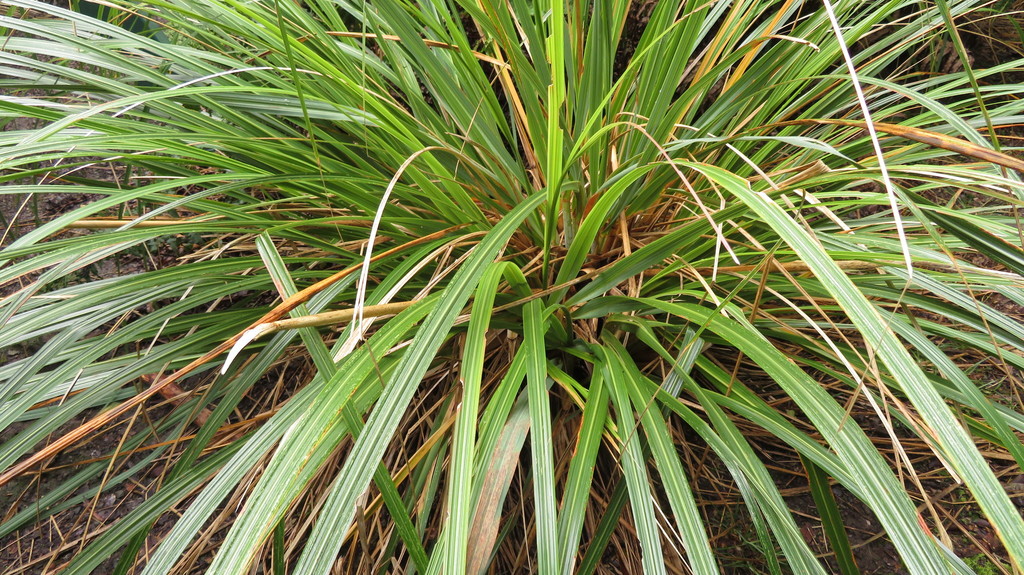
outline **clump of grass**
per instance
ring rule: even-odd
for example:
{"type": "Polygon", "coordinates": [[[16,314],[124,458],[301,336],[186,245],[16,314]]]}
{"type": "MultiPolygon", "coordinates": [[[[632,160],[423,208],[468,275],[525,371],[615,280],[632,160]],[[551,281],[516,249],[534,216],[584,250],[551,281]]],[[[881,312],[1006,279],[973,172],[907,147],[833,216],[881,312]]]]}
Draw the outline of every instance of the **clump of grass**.
{"type": "Polygon", "coordinates": [[[858,569],[830,486],[838,483],[871,511],[910,573],[971,572],[928,505],[918,509],[923,470],[938,467],[969,490],[1015,566],[1024,565],[1024,524],[987,459],[994,454],[1024,462],[1021,410],[993,403],[945,350],[951,342],[1014,369],[1024,364],[1024,332],[1009,308],[986,304],[989,295],[1024,304],[1018,220],[1021,163],[995,142],[995,132],[1020,121],[1016,87],[985,83],[1010,66],[925,76],[906,72],[916,50],[979,4],[957,0],[907,13],[896,3],[658,2],[639,23],[631,2],[361,1],[123,3],[114,23],[129,15],[161,26],[140,32],[31,0],[12,0],[4,17],[0,116],[38,118],[42,127],[2,133],[3,194],[65,193],[64,178],[99,198],[19,236],[0,252],[0,283],[31,277],[0,302],[0,348],[44,337],[37,352],[0,368],[0,424],[28,423],[0,446],[0,483],[8,482],[164,398],[175,408],[124,439],[106,459],[92,461],[0,526],[4,536],[114,488],[157,459],[164,468],[146,501],[108,526],[82,534],[77,554],[54,558],[67,573],[88,573],[113,556],[119,573],[210,572],[520,571],[592,573],[613,550],[632,571],[718,573],[724,562],[713,544],[692,444],[726,470],[742,499],[767,572],[825,573],[825,568],[802,534],[759,447],[767,442],[800,458],[839,570],[858,569]],[[142,245],[187,236],[196,249],[168,267],[48,290],[65,275],[142,245]],[[116,186],[75,172],[96,162],[117,163],[138,176],[116,186]],[[146,213],[111,220],[106,210],[134,202],[146,213]],[[93,232],[57,238],[69,226],[93,232]],[[979,208],[952,208],[969,195],[979,208]]]}

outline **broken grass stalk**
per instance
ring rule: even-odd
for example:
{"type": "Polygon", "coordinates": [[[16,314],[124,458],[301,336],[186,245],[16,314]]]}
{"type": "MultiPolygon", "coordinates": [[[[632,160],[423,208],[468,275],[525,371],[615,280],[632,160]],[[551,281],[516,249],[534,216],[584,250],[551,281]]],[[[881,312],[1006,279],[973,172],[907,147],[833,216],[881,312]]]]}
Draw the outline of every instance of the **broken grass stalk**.
{"type": "MultiPolygon", "coordinates": [[[[318,327],[350,322],[355,317],[357,307],[341,310],[337,310],[310,315],[261,323],[246,330],[233,346],[229,352],[221,369],[221,374],[225,374],[235,358],[244,347],[253,341],[266,334],[289,329],[295,329],[307,327],[318,327]]],[[[378,317],[395,315],[412,306],[417,300],[367,306],[362,307],[361,317],[378,317]]]]}

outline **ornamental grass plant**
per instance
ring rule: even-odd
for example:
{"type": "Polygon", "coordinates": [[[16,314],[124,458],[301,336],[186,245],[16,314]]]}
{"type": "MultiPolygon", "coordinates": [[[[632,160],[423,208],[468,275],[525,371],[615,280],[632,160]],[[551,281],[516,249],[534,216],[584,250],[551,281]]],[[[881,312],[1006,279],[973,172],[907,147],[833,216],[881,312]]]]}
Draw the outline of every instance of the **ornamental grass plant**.
{"type": "Polygon", "coordinates": [[[1024,463],[1024,413],[1013,395],[1024,360],[1024,261],[1019,216],[1022,167],[1011,131],[1024,120],[1018,86],[998,83],[1020,60],[973,70],[957,27],[986,5],[975,0],[883,1],[292,0],[103,2],[100,10],[67,9],[32,0],[5,0],[0,6],[0,194],[25,199],[78,193],[90,201],[27,230],[9,224],[0,256],[0,348],[11,350],[0,372],[0,488],[15,503],[0,525],[7,540],[64,513],[133,491],[146,496],[107,521],[90,519],[58,549],[9,572],[114,573],[592,573],[614,568],[642,573],[857,573],[873,566],[858,565],[837,492],[870,512],[908,574],[974,573],[925,483],[960,485],[991,533],[993,564],[1024,569],[1024,523],[1009,487],[1024,463]],[[711,468],[734,490],[757,557],[738,567],[722,553],[719,510],[706,485],[711,468]],[[793,509],[770,453],[787,453],[813,496],[814,542],[793,509]],[[113,432],[110,451],[85,457],[81,448],[113,432]],[[134,262],[117,272],[86,273],[109,261],[134,262]],[[932,66],[937,43],[957,65],[932,66]],[[979,365],[1006,379],[996,394],[979,365]]]}

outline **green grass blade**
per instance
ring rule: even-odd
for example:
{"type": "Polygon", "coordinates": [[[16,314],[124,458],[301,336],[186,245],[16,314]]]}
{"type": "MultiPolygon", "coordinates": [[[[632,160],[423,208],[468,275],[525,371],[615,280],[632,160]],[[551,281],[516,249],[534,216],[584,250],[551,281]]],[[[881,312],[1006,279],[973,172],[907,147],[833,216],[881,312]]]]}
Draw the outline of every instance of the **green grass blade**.
{"type": "Polygon", "coordinates": [[[607,383],[616,414],[615,420],[618,440],[621,446],[620,462],[628,490],[634,525],[641,549],[641,560],[645,574],[655,575],[666,572],[659,529],[653,506],[654,499],[650,491],[650,481],[646,467],[646,458],[637,435],[637,424],[622,372],[617,364],[612,351],[596,346],[592,351],[599,359],[599,365],[594,367],[603,370],[603,378],[607,383]]]}
{"type": "Polygon", "coordinates": [[[615,363],[612,368],[623,373],[620,381],[631,398],[635,412],[639,417],[644,436],[652,453],[676,522],[678,534],[686,551],[690,569],[695,573],[719,573],[718,567],[713,557],[703,519],[698,509],[685,471],[675,450],[673,439],[660,410],[652,408],[653,399],[641,392],[637,380],[643,377],[630,359],[629,352],[616,340],[608,340],[610,350],[608,355],[615,363]]]}
{"type": "MultiPolygon", "coordinates": [[[[982,508],[992,520],[1011,556],[1017,564],[1024,564],[1024,540],[1011,536],[1012,533],[1024,533],[1024,523],[974,444],[954,418],[947,407],[881,315],[856,288],[850,279],[820,247],[776,204],[750,189],[749,184],[713,166],[693,166],[698,170],[708,175],[764,218],[791,246],[825,284],[866,338],[866,343],[901,381],[903,389],[936,437],[939,447],[971,488],[982,508]]],[[[900,528],[888,527],[898,544],[913,545],[924,552],[923,544],[910,542],[921,537],[905,517],[900,528]]],[[[880,518],[883,523],[894,522],[895,517],[883,513],[880,518]]],[[[925,554],[914,552],[913,557],[923,559],[925,554]]]]}
{"type": "Polygon", "coordinates": [[[599,371],[590,379],[589,392],[583,413],[574,454],[570,462],[559,513],[558,534],[558,548],[561,553],[561,567],[560,572],[567,575],[573,573],[580,547],[579,542],[591,490],[594,471],[604,429],[607,421],[608,394],[599,371]]]}
{"type": "Polygon", "coordinates": [[[554,465],[551,443],[552,432],[545,347],[544,343],[546,316],[543,312],[542,301],[534,300],[527,303],[524,310],[524,351],[527,355],[527,382],[531,423],[530,437],[537,537],[537,559],[539,572],[557,573],[559,553],[558,545],[554,465]]]}
{"type": "Polygon", "coordinates": [[[494,264],[484,272],[479,282],[471,311],[471,317],[464,348],[461,375],[462,393],[452,441],[448,501],[449,518],[447,525],[445,556],[443,572],[455,575],[462,575],[466,569],[470,522],[472,518],[473,491],[464,487],[474,483],[473,469],[479,413],[480,391],[484,368],[484,356],[486,349],[486,333],[489,326],[497,287],[505,264],[494,264]]]}
{"type": "Polygon", "coordinates": [[[590,541],[580,565],[578,573],[582,575],[593,575],[601,565],[602,558],[621,518],[624,509],[629,500],[629,494],[626,482],[620,480],[616,485],[605,510],[595,531],[594,536],[590,541]]]}
{"type": "MultiPolygon", "coordinates": [[[[537,194],[516,208],[481,241],[445,290],[444,295],[419,331],[422,337],[416,337],[396,368],[396,379],[388,383],[388,392],[383,393],[338,477],[337,483],[343,487],[329,498],[294,571],[301,575],[327,572],[341,543],[333,534],[351,522],[355,501],[370,479],[366,471],[377,463],[400,419],[398,415],[406,409],[413,392],[435,353],[445,338],[451,323],[463,307],[476,286],[480,276],[490,264],[516,228],[544,199],[543,194],[537,194]]],[[[226,572],[240,572],[248,563],[248,557],[239,554],[219,561],[230,567],[226,572]]],[[[240,520],[234,529],[248,537],[254,536],[241,527],[245,524],[240,520]]]]}
{"type": "Polygon", "coordinates": [[[861,572],[856,563],[842,517],[830,485],[828,475],[812,461],[802,457],[803,464],[807,472],[811,492],[821,516],[821,520],[824,532],[830,543],[842,575],[859,575],[861,572]]]}

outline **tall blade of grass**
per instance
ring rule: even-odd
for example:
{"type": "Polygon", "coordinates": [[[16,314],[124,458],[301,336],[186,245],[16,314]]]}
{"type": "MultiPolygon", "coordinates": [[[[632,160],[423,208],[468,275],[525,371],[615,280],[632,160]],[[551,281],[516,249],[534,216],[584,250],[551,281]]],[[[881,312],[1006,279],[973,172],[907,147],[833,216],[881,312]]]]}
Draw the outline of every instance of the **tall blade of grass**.
{"type": "Polygon", "coordinates": [[[1024,275],[1024,248],[1006,241],[994,235],[987,230],[956,214],[948,214],[936,209],[927,211],[928,216],[946,231],[959,239],[982,254],[1000,263],[1020,275],[1024,275]]]}
{"type": "MultiPolygon", "coordinates": [[[[489,571],[490,561],[494,554],[506,498],[525,444],[530,426],[528,392],[524,391],[514,403],[510,405],[502,426],[495,426],[498,432],[493,441],[481,441],[481,446],[493,446],[488,450],[480,449],[481,461],[485,465],[475,477],[473,493],[476,510],[473,517],[467,570],[470,574],[483,575],[489,571]]],[[[519,353],[510,368],[508,381],[514,381],[517,388],[525,377],[525,354],[519,353]]]]}
{"type": "Polygon", "coordinates": [[[551,443],[552,432],[545,347],[546,317],[541,300],[532,300],[525,305],[523,319],[524,333],[523,353],[527,353],[527,385],[530,409],[531,426],[530,437],[532,461],[531,471],[533,476],[538,571],[548,573],[556,573],[559,555],[557,525],[554,462],[551,443]]]}
{"type": "MultiPolygon", "coordinates": [[[[564,142],[566,134],[562,124],[568,122],[564,108],[566,103],[565,5],[563,0],[550,0],[546,7],[549,12],[548,28],[549,32],[546,41],[546,51],[550,66],[550,80],[545,101],[547,120],[546,140],[547,144],[547,154],[542,168],[547,188],[547,206],[544,233],[544,246],[551,246],[555,244],[555,235],[559,218],[559,211],[562,204],[562,185],[564,174],[564,142]]],[[[543,250],[543,274],[548,281],[550,250],[543,250]]]]}
{"type": "MultiPolygon", "coordinates": [[[[400,496],[390,475],[383,464],[379,464],[374,472],[373,480],[379,490],[400,537],[405,544],[416,566],[421,569],[425,569],[427,565],[427,556],[419,536],[412,523],[408,510],[400,496]]],[[[282,299],[287,299],[293,296],[299,291],[294,284],[285,263],[268,235],[262,234],[256,238],[256,245],[270,275],[273,279],[282,299]]],[[[311,327],[299,328],[300,335],[318,370],[318,376],[325,380],[333,380],[337,372],[337,367],[328,348],[315,328],[311,327]]],[[[342,416],[348,432],[357,438],[362,428],[362,420],[355,411],[351,403],[346,403],[342,408],[342,416]]],[[[309,311],[305,305],[298,305],[292,314],[300,317],[309,315],[309,311]]],[[[283,530],[284,518],[275,527],[275,546],[278,531],[283,530]]],[[[359,329],[354,320],[348,325],[349,330],[359,329]]]]}
{"type": "MultiPolygon", "coordinates": [[[[368,340],[367,345],[346,358],[331,381],[315,380],[301,390],[256,433],[189,507],[161,545],[151,557],[143,573],[147,575],[172,571],[183,550],[205,523],[209,515],[238,484],[244,475],[293,431],[295,423],[320,408],[335,395],[348,396],[361,381],[374,371],[373,357],[384,358],[389,350],[408,333],[431,309],[433,301],[429,298],[389,321],[368,340]]],[[[289,333],[285,332],[274,337],[287,341],[289,333]]],[[[317,456],[323,458],[325,449],[321,449],[317,456]]],[[[323,441],[341,439],[330,437],[323,441]]],[[[267,366],[255,365],[266,370],[267,366]]]]}
{"type": "Polygon", "coordinates": [[[904,322],[892,322],[893,330],[910,344],[912,348],[920,353],[935,365],[942,377],[956,388],[963,395],[958,401],[978,411],[986,425],[991,428],[994,436],[991,440],[997,442],[1011,454],[1019,466],[1024,462],[1024,446],[1014,433],[1010,419],[998,409],[992,400],[984,395],[975,382],[970,379],[940,348],[919,332],[904,322]]]}
{"type": "Polygon", "coordinates": [[[605,342],[609,347],[608,357],[615,362],[612,367],[622,374],[620,381],[630,397],[652,454],[662,482],[665,495],[670,503],[676,523],[678,534],[686,551],[690,569],[695,573],[719,573],[718,568],[712,554],[703,519],[698,509],[685,471],[676,452],[665,421],[660,411],[651,407],[652,398],[640,392],[637,380],[642,377],[634,363],[629,359],[630,354],[622,344],[609,337],[605,342]]]}
{"type": "Polygon", "coordinates": [[[483,470],[493,462],[488,454],[493,453],[499,441],[498,437],[507,433],[508,420],[520,394],[520,387],[526,375],[526,362],[528,356],[524,353],[516,353],[504,376],[480,417],[476,464],[474,491],[481,489],[480,478],[486,475],[483,470]]]}
{"type": "Polygon", "coordinates": [[[945,25],[946,31],[949,35],[959,59],[963,66],[966,75],[969,81],[990,138],[990,142],[994,150],[1000,151],[1001,146],[984,98],[982,96],[980,86],[972,65],[971,60],[963,41],[958,26],[954,23],[952,8],[947,0],[936,0],[937,7],[945,25]]]}
{"type": "Polygon", "coordinates": [[[603,431],[607,423],[608,394],[600,372],[596,372],[591,379],[573,456],[570,462],[559,511],[558,534],[558,548],[561,554],[561,567],[560,572],[567,575],[573,573],[580,547],[579,542],[592,486],[592,482],[603,431]]]}
{"type": "MultiPolygon", "coordinates": [[[[472,518],[467,571],[473,575],[487,572],[499,537],[505,501],[517,468],[531,425],[528,390],[520,391],[527,372],[528,354],[521,348],[514,353],[510,364],[480,417],[472,497],[476,510],[472,518]]],[[[505,277],[513,290],[529,294],[529,289],[521,272],[516,266],[504,265],[505,277]]]]}
{"type": "MultiPolygon", "coordinates": [[[[573,65],[567,69],[571,92],[566,95],[571,108],[567,110],[567,117],[574,120],[571,133],[578,139],[584,137],[588,120],[596,115],[607,115],[612,112],[605,107],[605,101],[613,87],[613,77],[616,59],[623,44],[623,35],[632,1],[624,0],[612,0],[605,2],[595,2],[590,5],[590,14],[578,14],[575,25],[569,30],[578,38],[569,38],[570,45],[577,51],[582,50],[582,54],[575,54],[573,65]],[[588,24],[582,23],[589,17],[588,24]]],[[[609,134],[599,135],[589,151],[588,165],[607,165],[609,153],[609,134]]],[[[591,190],[600,190],[604,185],[605,171],[589,172],[591,190]]],[[[577,12],[585,12],[584,3],[577,4],[577,12]]],[[[584,194],[577,201],[586,199],[584,194]]],[[[574,173],[573,178],[582,177],[574,173]]],[[[615,120],[606,116],[606,120],[615,120]]]]}
{"type": "Polygon", "coordinates": [[[855,488],[875,511],[903,557],[912,570],[943,569],[945,561],[938,552],[938,545],[919,526],[915,509],[882,458],[861,429],[845,421],[845,411],[828,393],[772,346],[740,317],[726,319],[705,308],[688,304],[675,304],[643,297],[639,302],[694,322],[734,345],[778,382],[821,432],[843,463],[848,478],[856,484],[855,488]]]}
{"type": "Polygon", "coordinates": [[[805,457],[800,457],[808,474],[810,490],[820,512],[822,525],[825,534],[830,543],[842,575],[859,575],[861,572],[856,563],[841,513],[836,502],[828,477],[821,468],[805,457]]]}
{"type": "Polygon", "coordinates": [[[462,392],[452,440],[450,471],[447,505],[449,516],[447,524],[445,555],[443,572],[455,575],[462,575],[466,571],[470,521],[472,517],[472,490],[464,487],[474,483],[473,469],[479,413],[480,391],[484,368],[484,357],[487,345],[486,337],[498,284],[505,264],[494,264],[481,275],[470,314],[470,321],[464,347],[461,371],[462,392]]]}
{"type": "MultiPolygon", "coordinates": [[[[881,315],[859,291],[850,279],[820,247],[778,205],[750,189],[749,184],[717,168],[705,165],[692,167],[707,175],[760,215],[800,256],[824,283],[866,338],[866,343],[900,380],[903,390],[921,414],[937,442],[937,446],[967,483],[984,511],[989,516],[1014,562],[1024,566],[1024,542],[1010,534],[1024,532],[1024,523],[971,439],[953,417],[948,408],[881,315]]],[[[884,524],[888,518],[883,514],[881,518],[884,524]]],[[[900,540],[893,529],[893,538],[900,540]]]]}
{"type": "Polygon", "coordinates": [[[637,435],[637,425],[624,380],[625,375],[618,365],[611,350],[594,345],[592,351],[599,361],[594,369],[601,369],[615,408],[616,438],[621,447],[620,462],[628,491],[634,526],[641,549],[641,557],[644,573],[657,575],[666,571],[658,525],[654,510],[654,498],[651,493],[650,481],[646,467],[646,458],[637,435]]]}
{"type": "MultiPolygon", "coordinates": [[[[711,400],[707,391],[697,385],[683,365],[679,365],[672,356],[657,340],[651,328],[644,322],[639,322],[637,334],[649,347],[667,360],[673,360],[673,373],[679,380],[681,386],[694,395],[709,417],[711,426],[665,389],[642,376],[634,377],[636,384],[635,394],[650,409],[659,402],[677,414],[709,444],[723,461],[733,476],[748,508],[770,569],[776,572],[780,569],[771,536],[775,536],[790,566],[795,572],[824,573],[823,568],[805,542],[767,468],[742,433],[724,412],[711,400]]],[[[687,350],[685,342],[678,348],[685,354],[687,350]]],[[[617,321],[633,321],[628,317],[622,317],[617,321]]],[[[766,407],[770,414],[777,413],[766,407]]]]}
{"type": "MultiPolygon", "coordinates": [[[[395,369],[396,378],[387,384],[388,392],[382,394],[352,450],[336,481],[342,488],[333,492],[326,502],[319,521],[315,525],[296,567],[296,574],[325,573],[330,567],[341,543],[332,535],[352,521],[355,500],[369,481],[367,471],[378,462],[400,420],[399,414],[403,412],[435,353],[445,339],[452,322],[476,287],[480,277],[520,224],[544,199],[543,194],[536,194],[514,209],[489,232],[458,271],[395,369]]],[[[229,573],[242,571],[248,565],[251,548],[244,553],[218,556],[217,560],[229,573]]],[[[244,513],[231,532],[240,537],[253,537],[253,531],[245,529],[244,513]]],[[[248,522],[261,525],[264,520],[258,512],[248,522]]]]}
{"type": "Polygon", "coordinates": [[[621,518],[622,513],[629,500],[629,494],[626,482],[620,480],[616,485],[593,536],[581,561],[578,573],[582,575],[593,575],[600,566],[603,556],[621,518]]]}

